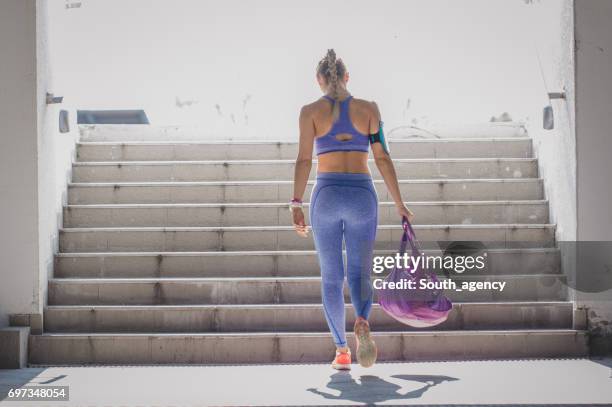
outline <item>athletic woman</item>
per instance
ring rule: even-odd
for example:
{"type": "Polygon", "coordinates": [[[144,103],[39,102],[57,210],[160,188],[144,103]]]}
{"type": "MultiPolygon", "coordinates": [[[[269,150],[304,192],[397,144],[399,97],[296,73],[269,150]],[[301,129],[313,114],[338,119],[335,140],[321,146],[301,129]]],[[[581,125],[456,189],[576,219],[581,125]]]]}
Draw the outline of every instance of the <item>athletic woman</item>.
{"type": "Polygon", "coordinates": [[[343,239],[346,251],[346,272],[352,304],[356,315],[354,330],[357,343],[357,360],[364,368],[374,364],[377,354],[376,346],[370,335],[368,319],[373,297],[370,272],[378,219],[378,198],[367,163],[370,144],[376,165],[395,203],[399,217],[405,216],[412,220],[413,215],[403,202],[393,164],[383,135],[381,117],[376,103],[352,97],[346,87],[349,77],[345,64],[331,48],[317,66],[316,79],[325,96],[301,108],[299,119],[300,138],[298,155],[295,166],[294,195],[290,204],[295,230],[300,236],[308,237],[308,230],[302,208],[302,200],[311,171],[313,146],[318,159],[316,182],[311,192],[309,214],[322,277],[322,300],[325,317],[337,349],[332,365],[336,369],[350,369],[351,353],[346,341],[343,287],[344,282],[343,239]]]}

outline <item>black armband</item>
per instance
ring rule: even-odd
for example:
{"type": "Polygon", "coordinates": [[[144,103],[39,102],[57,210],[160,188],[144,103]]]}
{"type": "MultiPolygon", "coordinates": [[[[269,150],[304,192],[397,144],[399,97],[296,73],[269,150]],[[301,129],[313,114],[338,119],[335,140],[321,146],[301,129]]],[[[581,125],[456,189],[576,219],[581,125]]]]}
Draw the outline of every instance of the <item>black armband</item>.
{"type": "Polygon", "coordinates": [[[381,144],[385,152],[389,155],[390,153],[388,146],[384,137],[383,128],[383,123],[381,120],[379,123],[379,127],[378,132],[371,134],[368,135],[369,140],[371,145],[372,144],[377,143],[382,143],[381,144]]]}

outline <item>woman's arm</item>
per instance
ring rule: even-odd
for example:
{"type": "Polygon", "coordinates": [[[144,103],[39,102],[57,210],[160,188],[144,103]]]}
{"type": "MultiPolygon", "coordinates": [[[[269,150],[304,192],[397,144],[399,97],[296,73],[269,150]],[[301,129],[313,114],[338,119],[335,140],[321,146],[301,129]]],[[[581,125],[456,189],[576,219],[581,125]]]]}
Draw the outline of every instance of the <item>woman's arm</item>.
{"type": "MultiPolygon", "coordinates": [[[[314,123],[310,114],[308,106],[303,106],[300,112],[299,121],[299,130],[300,134],[299,141],[299,149],[297,158],[295,164],[293,198],[302,200],[307,184],[312,166],[312,156],[315,133],[314,123]]],[[[308,231],[304,218],[304,214],[302,208],[293,208],[292,212],[293,224],[297,233],[303,237],[307,237],[308,231]]]]}
{"type": "MultiPolygon", "coordinates": [[[[392,160],[379,141],[372,144],[372,151],[376,165],[384,180],[385,184],[389,191],[395,203],[399,215],[407,217],[410,222],[414,217],[414,215],[404,204],[399,186],[395,169],[392,160]]],[[[378,133],[381,117],[377,104],[371,101],[373,109],[370,119],[369,130],[370,134],[378,133]]]]}

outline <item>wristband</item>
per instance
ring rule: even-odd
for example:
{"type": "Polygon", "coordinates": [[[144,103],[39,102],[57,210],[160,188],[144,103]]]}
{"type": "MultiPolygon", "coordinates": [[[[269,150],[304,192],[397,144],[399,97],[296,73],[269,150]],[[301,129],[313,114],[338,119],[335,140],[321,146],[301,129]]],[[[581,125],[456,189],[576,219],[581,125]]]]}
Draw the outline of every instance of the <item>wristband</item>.
{"type": "Polygon", "coordinates": [[[297,198],[294,198],[290,201],[289,205],[289,209],[292,210],[295,208],[303,208],[303,204],[302,200],[297,198]]]}

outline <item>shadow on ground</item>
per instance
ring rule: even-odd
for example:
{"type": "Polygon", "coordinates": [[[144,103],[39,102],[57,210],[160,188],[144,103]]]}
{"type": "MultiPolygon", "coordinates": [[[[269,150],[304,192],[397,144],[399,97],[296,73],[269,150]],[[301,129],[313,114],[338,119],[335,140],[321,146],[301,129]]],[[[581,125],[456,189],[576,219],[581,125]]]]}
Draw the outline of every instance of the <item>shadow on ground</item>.
{"type": "Polygon", "coordinates": [[[6,400],[10,389],[16,389],[25,386],[51,386],[56,385],[56,382],[66,377],[66,375],[62,375],[54,376],[45,374],[45,368],[29,368],[25,369],[14,369],[0,370],[0,401],[6,400]]]}
{"type": "Polygon", "coordinates": [[[400,400],[415,399],[420,397],[431,388],[444,382],[449,381],[455,381],[460,379],[447,376],[435,375],[395,375],[389,376],[392,378],[421,383],[421,387],[403,394],[400,391],[402,387],[394,383],[386,381],[379,377],[370,375],[361,375],[359,382],[353,378],[350,372],[338,372],[331,375],[327,388],[335,391],[334,393],[340,392],[339,396],[327,392],[312,388],[306,390],[312,393],[319,395],[329,400],[345,400],[368,404],[378,403],[390,400],[400,400]]]}
{"type": "Polygon", "coordinates": [[[612,378],[612,357],[606,356],[601,356],[603,357],[594,356],[596,357],[591,357],[589,358],[592,362],[600,364],[609,368],[610,368],[610,378],[612,378]]]}

